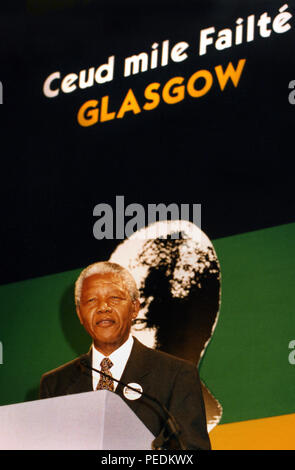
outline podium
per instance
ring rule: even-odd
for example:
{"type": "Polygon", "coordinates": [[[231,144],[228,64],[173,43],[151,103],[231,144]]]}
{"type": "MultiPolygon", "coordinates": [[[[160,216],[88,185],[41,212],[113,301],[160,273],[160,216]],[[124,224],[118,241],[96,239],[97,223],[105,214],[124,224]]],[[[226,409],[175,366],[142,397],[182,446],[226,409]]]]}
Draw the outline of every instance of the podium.
{"type": "Polygon", "coordinates": [[[108,450],[151,450],[152,441],[155,437],[121,398],[116,394],[108,391],[102,390],[45,399],[0,407],[0,450],[97,450],[101,449],[108,450]]]}

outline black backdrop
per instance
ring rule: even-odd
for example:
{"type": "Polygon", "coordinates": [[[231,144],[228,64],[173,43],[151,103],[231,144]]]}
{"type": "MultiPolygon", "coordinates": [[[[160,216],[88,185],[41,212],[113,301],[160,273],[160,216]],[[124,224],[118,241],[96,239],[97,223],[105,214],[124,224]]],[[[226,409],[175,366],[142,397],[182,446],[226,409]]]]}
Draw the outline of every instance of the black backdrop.
{"type": "MultiPolygon", "coordinates": [[[[35,2],[29,1],[25,12],[9,12],[2,16],[0,49],[2,57],[1,79],[3,86],[1,161],[2,165],[2,259],[1,282],[6,283],[84,266],[96,260],[107,259],[117,244],[117,240],[95,240],[92,231],[95,220],[93,209],[96,204],[104,202],[115,206],[115,195],[124,195],[126,204],[137,202],[146,207],[151,203],[202,203],[202,228],[211,239],[287,223],[293,221],[293,120],[294,108],[288,101],[288,84],[294,77],[294,17],[290,21],[292,28],[284,34],[271,33],[270,38],[261,38],[257,32],[254,41],[218,51],[211,45],[206,55],[198,56],[199,30],[215,25],[216,30],[234,26],[237,18],[255,14],[256,18],[266,10],[273,19],[284,2],[278,1],[151,1],[127,2],[103,1],[61,2],[58,8],[47,2],[41,7],[35,2]],[[108,95],[116,111],[130,87],[142,106],[145,86],[154,81],[164,84],[173,76],[189,77],[198,69],[209,69],[213,74],[215,65],[232,63],[236,67],[239,59],[246,59],[246,64],[236,89],[230,81],[222,92],[216,83],[204,97],[196,99],[187,96],[182,102],[172,105],[161,102],[155,110],[134,115],[128,112],[125,117],[85,128],[79,126],[76,116],[79,108],[85,101],[108,95]],[[53,72],[59,70],[62,75],[105,63],[110,55],[116,56],[114,81],[49,99],[42,92],[44,80],[53,72]],[[172,44],[185,40],[190,44],[188,60],[123,78],[122,70],[124,57],[149,50],[154,42],[168,40],[172,44]]],[[[294,16],[294,2],[288,2],[289,10],[294,16]]]]}

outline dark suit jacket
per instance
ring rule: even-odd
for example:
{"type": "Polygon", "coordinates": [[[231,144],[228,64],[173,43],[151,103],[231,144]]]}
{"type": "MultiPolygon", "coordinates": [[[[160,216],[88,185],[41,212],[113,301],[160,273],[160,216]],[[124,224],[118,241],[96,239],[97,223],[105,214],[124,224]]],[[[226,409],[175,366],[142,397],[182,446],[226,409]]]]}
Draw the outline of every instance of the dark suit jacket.
{"type": "MultiPolygon", "coordinates": [[[[196,366],[189,362],[159,351],[148,348],[134,338],[134,344],[129,358],[121,378],[124,383],[139,383],[145,392],[159,400],[174,416],[182,431],[182,438],[189,449],[210,449],[210,443],[207,431],[205,412],[199,376],[196,366]]],[[[81,359],[88,361],[89,365],[92,366],[92,348],[88,353],[52,371],[48,372],[42,376],[40,387],[40,398],[47,398],[76,393],[92,391],[92,373],[80,364],[81,359]]],[[[118,384],[115,393],[119,394],[122,398],[155,436],[159,435],[163,427],[163,413],[158,406],[143,397],[132,401],[125,398],[122,385],[118,384]]]]}

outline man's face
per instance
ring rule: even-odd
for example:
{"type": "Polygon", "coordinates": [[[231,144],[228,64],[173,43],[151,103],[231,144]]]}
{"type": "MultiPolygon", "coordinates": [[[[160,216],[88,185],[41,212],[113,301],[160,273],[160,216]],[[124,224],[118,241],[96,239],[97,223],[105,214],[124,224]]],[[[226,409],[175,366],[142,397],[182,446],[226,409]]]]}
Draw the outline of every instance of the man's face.
{"type": "Polygon", "coordinates": [[[95,274],[85,279],[83,283],[80,304],[77,311],[81,323],[93,339],[95,347],[105,355],[108,355],[122,345],[128,338],[131,328],[132,320],[136,318],[139,308],[139,301],[133,302],[120,276],[112,273],[95,274]]]}

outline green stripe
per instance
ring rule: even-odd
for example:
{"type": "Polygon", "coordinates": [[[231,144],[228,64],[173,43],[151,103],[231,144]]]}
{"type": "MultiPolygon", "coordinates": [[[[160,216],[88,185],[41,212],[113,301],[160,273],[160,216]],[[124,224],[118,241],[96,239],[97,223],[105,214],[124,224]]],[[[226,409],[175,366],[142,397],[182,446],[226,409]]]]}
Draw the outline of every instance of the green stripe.
{"type": "Polygon", "coordinates": [[[200,368],[200,374],[209,389],[218,399],[223,407],[222,423],[253,419],[295,412],[295,366],[290,364],[288,360],[289,351],[288,346],[290,341],[295,338],[295,303],[294,299],[295,259],[295,223],[281,226],[217,240],[214,243],[221,265],[222,279],[222,304],[218,323],[211,341],[207,349],[200,368]]]}

